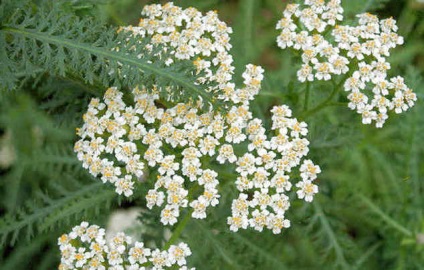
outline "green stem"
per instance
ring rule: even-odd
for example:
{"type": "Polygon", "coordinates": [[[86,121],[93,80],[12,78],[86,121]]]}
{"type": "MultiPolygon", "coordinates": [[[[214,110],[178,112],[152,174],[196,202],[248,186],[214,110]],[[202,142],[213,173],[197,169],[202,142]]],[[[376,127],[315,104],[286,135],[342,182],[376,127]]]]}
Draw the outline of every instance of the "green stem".
{"type": "MultiPolygon", "coordinates": [[[[178,240],[189,221],[194,210],[194,209],[191,208],[187,213],[185,216],[179,223],[173,232],[171,237],[164,246],[164,250],[166,250],[178,240]]],[[[195,185],[193,185],[189,190],[187,196],[189,200],[191,199],[194,193],[198,190],[199,186],[195,185]]]]}
{"type": "Polygon", "coordinates": [[[344,84],[344,83],[349,76],[349,74],[347,74],[338,84],[333,87],[333,91],[331,93],[323,102],[319,104],[315,107],[309,110],[304,112],[301,117],[301,119],[304,119],[312,115],[326,107],[327,107],[331,104],[333,99],[342,88],[344,84]]]}
{"type": "Polygon", "coordinates": [[[187,222],[191,219],[191,215],[193,211],[191,208],[184,218],[178,225],[173,232],[171,237],[164,246],[164,250],[166,250],[178,240],[187,224],[189,223],[187,222]]]}
{"type": "Polygon", "coordinates": [[[357,195],[369,208],[379,216],[389,225],[403,234],[409,237],[413,235],[413,233],[409,230],[403,226],[398,223],[393,219],[386,214],[379,208],[367,198],[362,195],[357,195]]]}
{"type": "Polygon", "coordinates": [[[324,101],[315,107],[310,110],[306,111],[301,117],[303,119],[304,119],[314,114],[319,111],[328,106],[328,104],[332,101],[333,97],[337,94],[339,89],[335,87],[329,97],[324,101]]]}

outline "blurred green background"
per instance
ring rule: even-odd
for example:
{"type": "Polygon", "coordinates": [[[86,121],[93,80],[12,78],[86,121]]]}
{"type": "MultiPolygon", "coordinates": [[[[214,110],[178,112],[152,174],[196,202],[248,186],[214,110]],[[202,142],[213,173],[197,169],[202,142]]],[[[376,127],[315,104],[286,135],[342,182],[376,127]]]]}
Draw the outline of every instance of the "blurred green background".
{"type": "MultiPolygon", "coordinates": [[[[344,0],[346,22],[353,22],[355,14],[368,11],[378,14],[380,18],[393,16],[398,22],[400,34],[405,37],[405,44],[394,49],[389,60],[392,67],[390,74],[404,76],[409,87],[413,88],[419,97],[414,108],[400,115],[392,115],[382,129],[361,125],[360,116],[349,110],[343,92],[339,98],[338,106],[328,107],[305,119],[309,126],[310,156],[323,169],[318,181],[320,192],[311,204],[294,203],[288,215],[293,226],[278,236],[270,232],[242,231],[234,234],[227,229],[226,218],[230,212],[231,200],[237,195],[234,187],[228,184],[222,188],[220,205],[210,211],[207,220],[190,220],[181,237],[191,247],[193,254],[189,259],[189,266],[202,269],[424,269],[424,110],[423,106],[424,90],[424,3],[416,0],[344,0]]],[[[81,117],[93,92],[92,87],[70,78],[60,78],[43,74],[36,78],[22,81],[21,91],[0,93],[0,234],[2,241],[0,269],[56,269],[60,256],[56,243],[56,238],[85,219],[92,223],[105,225],[110,213],[119,208],[128,208],[135,205],[144,206],[143,197],[147,189],[140,188],[132,201],[118,199],[112,188],[92,179],[81,167],[72,150],[75,139],[75,128],[82,124],[81,117]]],[[[233,28],[231,52],[235,61],[237,83],[245,65],[251,63],[262,65],[266,71],[262,91],[254,104],[254,115],[268,120],[268,111],[273,105],[286,104],[293,109],[295,117],[302,114],[305,85],[296,82],[296,68],[300,63],[290,51],[277,48],[275,40],[278,34],[275,25],[289,0],[180,0],[173,3],[184,7],[193,6],[203,11],[218,10],[220,18],[233,28]]],[[[143,5],[166,1],[137,1],[133,0],[111,1],[75,1],[68,1],[80,16],[91,16],[114,25],[136,25],[143,5]]],[[[143,223],[144,239],[163,244],[163,229],[158,224],[159,211],[143,212],[140,218],[143,223]]],[[[316,83],[311,94],[310,107],[323,101],[331,92],[331,83],[316,83]]]]}

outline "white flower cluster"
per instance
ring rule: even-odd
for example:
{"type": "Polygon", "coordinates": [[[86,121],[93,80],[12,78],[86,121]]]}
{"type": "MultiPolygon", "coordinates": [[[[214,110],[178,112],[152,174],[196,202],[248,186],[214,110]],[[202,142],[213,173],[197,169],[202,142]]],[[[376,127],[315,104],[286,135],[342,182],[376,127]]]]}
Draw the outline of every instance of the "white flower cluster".
{"type": "Polygon", "coordinates": [[[98,270],[145,270],[147,269],[158,270],[170,268],[175,269],[187,270],[186,262],[186,258],[191,255],[191,251],[185,242],[178,245],[171,245],[167,251],[162,251],[158,249],[153,250],[146,248],[142,242],[133,242],[131,238],[123,233],[117,233],[108,243],[105,238],[105,230],[96,225],[90,225],[86,222],[82,222],[79,226],[75,226],[69,234],[64,234],[58,239],[58,243],[61,253],[61,263],[58,268],[61,270],[75,269],[98,270]]]}
{"type": "Polygon", "coordinates": [[[147,207],[161,206],[165,203],[161,216],[161,222],[166,225],[176,223],[180,213],[180,209],[189,206],[194,210],[192,216],[199,219],[206,218],[206,208],[217,206],[219,198],[217,172],[207,168],[210,160],[218,154],[218,160],[234,159],[232,146],[227,143],[239,143],[247,137],[241,133],[242,124],[249,115],[247,104],[259,90],[263,69],[249,64],[244,75],[246,87],[232,93],[239,101],[243,101],[239,107],[233,106],[227,118],[218,113],[201,111],[193,105],[181,103],[167,109],[161,108],[155,103],[160,103],[159,96],[137,88],[133,90],[134,106],[127,106],[122,99],[123,95],[118,89],[112,87],[107,90],[102,101],[96,98],[91,100],[87,113],[83,116],[84,126],[77,131],[81,139],[74,146],[78,158],[94,177],[100,176],[103,182],[109,182],[115,185],[117,193],[130,197],[133,193],[134,183],[133,176],[140,178],[146,165],[159,173],[155,185],[147,194],[147,207]],[[185,187],[190,182],[195,182],[205,190],[196,200],[188,201],[189,192],[185,187]],[[239,120],[239,115],[245,116],[239,120]]]}
{"type": "Polygon", "coordinates": [[[309,202],[313,200],[314,194],[318,192],[318,187],[313,183],[321,169],[309,160],[301,160],[308,152],[309,141],[304,138],[308,132],[306,123],[300,122],[291,117],[292,111],[286,106],[277,106],[272,109],[272,128],[274,135],[269,139],[260,119],[250,119],[245,127],[248,138],[248,151],[236,160],[236,171],[241,175],[237,178],[236,185],[240,192],[239,197],[232,202],[232,216],[227,219],[231,230],[236,231],[240,228],[246,229],[248,226],[262,232],[263,228],[271,229],[275,234],[280,233],[282,228],[290,227],[290,221],[285,218],[285,212],[290,208],[290,202],[287,193],[293,187],[290,178],[293,168],[301,164],[300,171],[301,180],[295,185],[298,189],[297,194],[299,198],[309,202]]]}
{"type": "MultiPolygon", "coordinates": [[[[93,99],[83,119],[85,124],[77,132],[81,139],[75,145],[75,150],[84,166],[91,174],[115,185],[117,194],[132,195],[136,178],[141,178],[147,166],[157,179],[153,188],[146,194],[147,208],[162,207],[161,221],[165,226],[177,223],[182,208],[192,208],[192,218],[205,219],[207,207],[215,207],[219,202],[219,174],[211,164],[217,165],[226,163],[235,164],[234,180],[237,184],[242,193],[234,204],[251,191],[255,193],[254,199],[247,203],[254,213],[233,209],[233,214],[229,221],[232,230],[247,228],[244,219],[256,230],[262,230],[255,220],[257,213],[264,214],[270,211],[266,218],[271,225],[265,225],[276,233],[288,224],[283,212],[288,209],[288,197],[282,193],[290,190],[289,175],[292,168],[301,164],[301,159],[307,154],[309,141],[302,137],[307,134],[306,124],[291,118],[291,110],[285,106],[273,108],[273,131],[277,135],[269,140],[260,119],[253,119],[249,103],[260,90],[264,69],[249,63],[243,75],[244,87],[236,89],[232,82],[232,57],[227,53],[230,48],[228,35],[232,30],[219,20],[215,12],[209,12],[204,16],[194,8],[182,9],[169,3],[165,5],[147,5],[142,13],[146,18],[141,19],[139,27],[125,27],[125,31],[131,31],[143,38],[150,37],[154,43],[162,44],[176,58],[166,60],[169,65],[179,59],[194,59],[195,65],[206,74],[205,80],[217,82],[218,98],[228,101],[225,114],[213,111],[203,112],[202,101],[163,105],[156,91],[136,88],[132,92],[133,100],[124,102],[122,93],[114,87],[108,88],[103,99],[93,99]],[[249,145],[242,154],[236,153],[234,146],[246,141],[249,145]],[[271,199],[266,204],[261,198],[267,196],[271,199]],[[243,223],[237,223],[238,218],[243,219],[243,223]],[[287,199],[287,206],[281,205],[287,199]]],[[[319,171],[319,167],[306,160],[301,167],[301,180],[297,185],[299,198],[311,201],[318,189],[312,182],[319,171]]]]}
{"type": "MultiPolygon", "coordinates": [[[[206,208],[219,204],[218,181],[219,173],[210,166],[211,162],[236,164],[235,177],[240,190],[247,193],[249,189],[254,189],[257,194],[248,207],[259,209],[263,213],[272,207],[275,213],[267,218],[275,223],[273,229],[277,234],[279,225],[277,220],[283,218],[285,207],[276,208],[286,197],[282,192],[290,190],[288,175],[292,168],[300,164],[302,159],[308,152],[308,142],[304,137],[307,133],[306,124],[291,118],[291,110],[286,106],[275,107],[272,111],[273,129],[277,135],[268,140],[261,120],[252,118],[248,102],[259,92],[263,75],[263,68],[248,64],[243,75],[245,87],[237,90],[232,94],[238,97],[239,104],[231,107],[226,115],[216,112],[203,112],[193,105],[180,103],[170,108],[160,108],[158,96],[139,89],[133,89],[134,105],[130,107],[123,102],[121,92],[115,88],[111,88],[106,91],[103,101],[93,98],[84,117],[84,126],[77,131],[81,139],[75,145],[75,150],[83,164],[94,176],[100,176],[103,181],[113,183],[116,187],[116,192],[128,196],[132,195],[134,186],[133,176],[141,177],[145,166],[150,167],[152,172],[157,172],[157,179],[153,187],[146,196],[147,207],[162,206],[161,223],[173,225],[177,222],[182,208],[192,207],[192,217],[202,219],[207,217],[206,208]],[[249,145],[242,154],[235,153],[234,146],[247,140],[249,145]],[[196,199],[188,190],[198,186],[202,187],[203,191],[196,199]],[[262,195],[271,196],[273,201],[266,204],[258,201],[262,195]]],[[[313,163],[306,160],[300,168],[302,180],[297,185],[299,198],[311,201],[313,196],[318,190],[312,182],[320,171],[313,163]]],[[[247,228],[242,224],[237,225],[237,217],[248,218],[248,212],[242,212],[233,207],[233,214],[229,222],[233,231],[238,227],[247,228]]],[[[259,229],[252,221],[252,227],[259,229]]]]}
{"type": "Polygon", "coordinates": [[[277,23],[277,29],[281,29],[281,34],[277,37],[278,46],[284,49],[288,47],[300,51],[303,64],[296,74],[301,82],[317,80],[330,80],[333,75],[345,74],[350,77],[344,82],[344,89],[348,92],[349,108],[356,111],[362,115],[362,123],[369,124],[374,120],[377,127],[382,127],[388,116],[388,111],[402,112],[413,106],[417,98],[414,92],[405,85],[402,77],[387,78],[387,72],[390,68],[390,64],[385,60],[390,54],[389,50],[403,43],[403,38],[396,33],[398,29],[395,20],[391,18],[380,20],[374,15],[367,13],[357,15],[359,21],[357,26],[337,25],[337,21],[342,21],[343,8],[341,6],[341,0],[331,0],[327,2],[320,0],[306,0],[304,8],[297,4],[288,4],[283,14],[283,18],[277,23]],[[331,37],[325,38],[327,32],[331,32],[331,37]]]}
{"type": "Polygon", "coordinates": [[[174,57],[162,60],[169,66],[176,61],[191,59],[199,72],[202,71],[205,75],[199,79],[199,84],[207,81],[217,83],[208,90],[210,91],[219,92],[221,99],[230,99],[234,88],[234,84],[229,83],[232,77],[234,67],[232,66],[233,58],[228,52],[231,47],[229,35],[233,30],[224,23],[220,21],[215,11],[210,11],[204,15],[196,9],[192,7],[185,9],[175,6],[171,2],[164,5],[156,4],[144,6],[138,28],[130,25],[121,29],[132,32],[141,38],[151,38],[152,44],[160,44],[174,57]],[[221,91],[226,88],[225,92],[221,91]]]}

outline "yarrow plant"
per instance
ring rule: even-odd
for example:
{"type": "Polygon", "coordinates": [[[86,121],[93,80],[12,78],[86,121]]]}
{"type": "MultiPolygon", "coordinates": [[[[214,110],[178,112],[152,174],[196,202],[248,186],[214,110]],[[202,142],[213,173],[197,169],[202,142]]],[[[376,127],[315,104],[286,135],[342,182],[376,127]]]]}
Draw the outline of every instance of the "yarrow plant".
{"type": "MultiPolygon", "coordinates": [[[[189,205],[194,211],[192,215],[196,218],[206,218],[206,207],[218,205],[219,196],[217,187],[218,183],[216,171],[206,168],[211,158],[218,156],[220,161],[228,160],[235,161],[232,146],[224,143],[239,143],[246,139],[239,125],[246,122],[249,115],[246,106],[233,107],[229,114],[230,118],[223,116],[219,113],[209,112],[203,112],[198,108],[199,104],[180,103],[166,109],[160,107],[156,104],[161,103],[156,94],[149,94],[146,90],[135,88],[132,93],[134,106],[126,105],[122,99],[123,94],[117,88],[109,88],[106,92],[103,101],[93,98],[87,112],[84,116],[84,126],[77,132],[82,139],[76,143],[75,150],[83,164],[94,176],[101,176],[102,181],[113,183],[116,187],[116,193],[128,196],[133,195],[134,180],[143,176],[145,165],[158,172],[154,189],[150,190],[147,195],[147,207],[160,206],[166,203],[161,215],[161,223],[171,225],[177,222],[181,207],[185,208],[189,205]],[[188,202],[189,191],[185,188],[186,182],[195,182],[204,189],[204,193],[195,200],[188,202]],[[229,125],[229,131],[227,135],[227,125],[229,125]],[[112,154],[114,159],[108,158],[112,154]]],[[[250,66],[245,76],[251,81],[257,76],[261,76],[260,69],[250,66]]],[[[248,86],[246,90],[256,92],[258,85],[248,86]]]]}
{"type": "MultiPolygon", "coordinates": [[[[210,56],[210,50],[221,55],[211,59],[206,66],[214,62],[221,67],[225,67],[226,79],[221,82],[221,69],[205,72],[211,75],[205,80],[217,80],[219,88],[223,94],[218,97],[229,102],[228,114],[212,111],[205,112],[200,109],[204,106],[201,101],[176,104],[168,108],[164,106],[155,91],[137,88],[132,91],[132,105],[124,103],[122,92],[112,87],[107,90],[103,100],[93,99],[84,118],[84,125],[77,133],[82,139],[76,143],[75,150],[84,167],[94,176],[100,176],[103,182],[109,182],[115,185],[117,194],[132,195],[135,181],[141,178],[146,167],[157,173],[154,187],[146,194],[147,207],[162,206],[161,221],[164,225],[177,223],[182,208],[191,207],[193,218],[202,219],[207,217],[206,208],[216,206],[219,202],[219,172],[209,167],[212,160],[217,164],[235,164],[234,179],[241,194],[233,203],[232,216],[227,219],[231,230],[250,227],[260,231],[265,227],[279,234],[283,227],[289,227],[289,221],[283,217],[290,205],[288,196],[283,193],[291,190],[290,176],[291,169],[301,164],[301,160],[308,152],[309,143],[304,137],[307,133],[306,123],[291,118],[291,111],[286,105],[273,108],[273,137],[269,139],[260,119],[253,118],[249,105],[260,90],[263,73],[263,68],[249,64],[243,74],[244,88],[236,88],[232,82],[232,58],[225,50],[231,47],[220,43],[212,46],[205,54],[205,48],[198,46],[200,36],[206,29],[213,30],[219,28],[223,32],[218,35],[212,34],[216,43],[221,34],[228,41],[226,26],[218,21],[215,13],[209,13],[204,17],[193,9],[184,10],[169,4],[163,7],[159,5],[147,6],[142,13],[150,19],[142,19],[139,27],[123,28],[144,37],[148,34],[161,37],[166,49],[175,53],[176,59],[166,60],[170,63],[197,55],[210,56]],[[234,146],[246,142],[249,147],[240,153],[235,153],[234,146]],[[191,43],[190,52],[182,57],[177,51],[191,43]],[[189,183],[195,183],[204,189],[196,199],[190,200],[196,193],[196,187],[189,183]],[[166,32],[182,36],[174,42],[170,42],[166,32]],[[182,20],[186,20],[185,24],[187,28],[178,33],[182,20]],[[246,200],[248,192],[254,192],[253,200],[246,200]],[[171,11],[178,19],[170,19],[171,11]],[[245,206],[240,206],[242,200],[245,206]]],[[[318,188],[312,182],[321,170],[308,159],[301,166],[301,181],[296,184],[299,198],[311,201],[318,188]]],[[[201,60],[195,58],[194,64],[201,60]]]]}
{"type": "MultiPolygon", "coordinates": [[[[100,176],[102,181],[114,184],[119,195],[132,196],[135,181],[143,176],[145,166],[158,173],[154,188],[146,194],[147,208],[165,205],[161,214],[161,221],[164,225],[177,223],[181,208],[192,207],[192,217],[200,219],[207,218],[206,209],[217,205],[219,201],[218,185],[219,171],[211,169],[210,164],[213,160],[218,164],[236,164],[234,179],[242,195],[233,202],[233,216],[228,220],[232,230],[247,228],[247,224],[261,231],[265,225],[278,234],[282,227],[288,227],[288,221],[283,218],[285,212],[289,207],[288,197],[282,193],[291,189],[290,174],[292,168],[298,166],[308,151],[309,142],[304,137],[307,133],[306,123],[291,118],[291,110],[286,106],[278,106],[273,109],[273,137],[269,139],[260,119],[253,118],[248,105],[248,99],[239,106],[234,105],[226,115],[212,112],[202,112],[193,105],[180,103],[168,109],[158,107],[158,96],[137,88],[132,91],[134,106],[126,105],[122,99],[123,94],[117,88],[108,88],[102,101],[93,98],[84,117],[84,126],[77,131],[81,139],[75,144],[75,150],[84,167],[94,176],[100,176]],[[187,187],[194,182],[204,190],[196,199],[189,201],[193,195],[187,187]],[[254,199],[246,203],[247,208],[236,207],[241,198],[246,198],[248,190],[255,191],[254,199]],[[245,141],[249,144],[246,150],[236,154],[233,147],[245,141]],[[268,222],[260,226],[255,218],[260,211],[268,222]],[[249,207],[256,209],[249,220],[249,207]]],[[[302,181],[296,184],[299,198],[311,201],[318,189],[312,182],[320,171],[319,167],[307,159],[300,168],[302,181]]],[[[245,89],[236,89],[235,93],[255,95],[259,90],[263,71],[260,67],[248,65],[244,74],[245,89]]]]}
{"type": "Polygon", "coordinates": [[[201,11],[188,6],[208,7],[219,1],[184,0],[184,7],[156,0],[141,8],[137,0],[112,1],[100,6],[98,0],[51,1],[29,0],[0,0],[0,177],[3,181],[1,195],[0,241],[4,248],[0,260],[0,269],[164,269],[234,269],[326,268],[372,268],[382,264],[392,269],[413,262],[405,268],[420,269],[423,260],[421,219],[422,191],[420,159],[424,148],[415,142],[421,141],[421,107],[415,105],[419,96],[410,88],[422,89],[421,36],[420,6],[398,1],[377,0],[371,1],[346,1],[336,0],[270,1],[220,1],[219,7],[232,23],[225,22],[216,11],[201,11]],[[413,112],[380,133],[373,126],[382,127],[391,115],[409,111],[414,105],[413,112]],[[376,10],[383,15],[398,8],[399,28],[393,18],[382,18],[363,12],[376,10]],[[349,123],[358,113],[367,126],[349,123]],[[278,241],[294,223],[288,241],[278,241]],[[325,176],[321,174],[321,164],[327,164],[325,176]],[[399,33],[403,31],[411,31],[403,40],[399,33]],[[298,58],[294,68],[290,52],[298,58]],[[273,28],[265,29],[271,19],[278,36],[273,28]],[[377,183],[383,183],[383,188],[371,189],[377,183]],[[282,15],[273,12],[281,7],[282,15]],[[396,58],[395,50],[403,50],[396,58]],[[405,74],[399,72],[400,62],[405,74]]]}
{"type": "Polygon", "coordinates": [[[186,262],[186,258],[191,255],[191,250],[184,242],[177,245],[171,245],[168,250],[151,249],[146,247],[143,242],[133,241],[131,237],[121,232],[112,237],[110,241],[105,238],[106,230],[96,225],[91,225],[87,222],[83,222],[79,225],[74,227],[69,234],[64,234],[58,239],[58,243],[61,253],[61,263],[58,270],[78,269],[97,270],[115,269],[114,270],[126,269],[129,270],[143,270],[150,269],[154,270],[171,269],[176,269],[187,270],[186,262]]]}
{"type": "Polygon", "coordinates": [[[296,74],[300,82],[319,80],[327,81],[338,75],[345,75],[343,87],[348,94],[349,103],[348,107],[362,115],[362,124],[369,124],[374,121],[377,127],[381,128],[388,117],[388,112],[393,111],[398,114],[413,106],[417,98],[415,93],[404,83],[404,79],[399,76],[388,78],[387,71],[391,68],[390,64],[386,59],[390,54],[390,50],[403,43],[403,38],[397,34],[398,27],[395,20],[391,18],[380,20],[374,15],[367,13],[357,15],[358,21],[358,26],[342,25],[337,24],[343,21],[343,9],[341,5],[341,0],[331,0],[327,2],[320,0],[306,0],[303,5],[289,3],[283,13],[283,17],[277,24],[276,28],[282,30],[277,39],[278,46],[283,49],[290,48],[301,52],[302,65],[296,74]]]}
{"type": "MultiPolygon", "coordinates": [[[[373,133],[374,127],[353,130],[344,118],[330,114],[316,116],[316,111],[335,105],[347,106],[361,115],[363,123],[382,127],[392,112],[401,113],[414,106],[418,96],[405,84],[404,78],[390,74],[397,59],[388,60],[393,49],[404,43],[394,19],[380,19],[368,13],[345,19],[340,0],[307,0],[287,5],[276,27],[280,33],[276,41],[282,49],[290,48],[301,60],[300,68],[290,69],[291,61],[271,61],[281,67],[266,78],[265,68],[252,64],[245,65],[244,71],[237,68],[253,58],[264,63],[282,51],[266,50],[276,37],[261,28],[268,23],[252,23],[258,1],[245,1],[239,8],[235,29],[246,28],[234,36],[238,59],[233,59],[231,39],[232,28],[219,19],[217,11],[201,12],[194,8],[181,8],[172,3],[147,5],[143,8],[138,25],[112,26],[106,23],[112,21],[125,25],[113,9],[125,12],[130,8],[129,1],[116,1],[107,5],[95,5],[95,1],[55,1],[3,0],[0,6],[0,89],[25,91],[7,91],[0,98],[0,175],[13,181],[13,185],[4,185],[0,238],[6,249],[0,261],[0,269],[28,268],[30,262],[16,258],[35,258],[45,270],[58,266],[56,241],[50,241],[46,233],[56,236],[61,255],[60,269],[188,269],[188,265],[211,269],[243,268],[248,269],[307,268],[313,265],[333,265],[340,268],[376,266],[382,262],[380,254],[399,254],[385,251],[387,245],[407,247],[421,244],[418,220],[406,220],[403,211],[394,219],[372,202],[371,197],[384,202],[391,196],[403,195],[402,201],[420,205],[419,196],[411,196],[410,189],[419,193],[419,148],[378,146],[387,149],[388,155],[379,155],[377,149],[367,149],[376,140],[394,135],[396,144],[404,140],[411,145],[421,137],[414,115],[379,135],[373,133]],[[370,220],[379,226],[370,229],[381,235],[380,230],[397,230],[401,236],[383,238],[370,247],[374,235],[353,243],[349,234],[370,220]],[[308,224],[298,224],[299,229],[291,231],[290,238],[294,245],[286,245],[270,234],[283,234],[293,223],[293,209],[297,215],[309,214],[308,224]],[[391,188],[364,194],[367,185],[380,178],[391,178],[391,188]],[[322,102],[310,109],[311,88],[325,87],[329,80],[334,89],[326,99],[323,92],[312,93],[322,102]],[[404,162],[395,154],[397,165],[388,170],[378,171],[398,149],[408,156],[404,162]],[[337,166],[335,170],[328,169],[324,187],[319,186],[321,169],[311,154],[322,164],[337,166]],[[105,229],[82,220],[108,221],[109,238],[105,229]],[[405,165],[411,180],[398,187],[396,180],[405,176],[405,165]],[[76,141],[71,126],[82,117],[76,141]],[[294,90],[303,84],[305,96],[299,99],[294,90]],[[368,208],[370,215],[365,219],[356,218],[364,208],[368,208]],[[362,251],[344,255],[346,245],[362,251]],[[357,166],[362,181],[351,181],[357,166]],[[317,202],[315,197],[320,189],[328,191],[317,202]],[[327,252],[312,252],[327,243],[327,252]],[[80,223],[64,235],[62,229],[80,223]],[[34,240],[26,246],[21,240],[27,237],[34,240]],[[304,261],[297,258],[306,252],[315,256],[306,256],[304,261]],[[279,258],[275,251],[291,255],[279,258]],[[91,16],[102,13],[110,18],[91,16]],[[357,259],[355,253],[368,254],[357,259]],[[197,253],[189,260],[192,248],[197,253]],[[332,185],[329,177],[338,178],[332,185]],[[346,96],[338,96],[344,88],[346,96]],[[345,216],[348,210],[357,212],[345,216]],[[56,250],[50,251],[52,242],[56,250]]],[[[410,69],[407,76],[409,85],[419,88],[419,72],[410,69]]],[[[350,13],[361,13],[357,1],[345,1],[350,13]]],[[[264,0],[260,9],[287,4],[264,0]]],[[[419,30],[422,25],[411,21],[410,25],[419,30]]]]}

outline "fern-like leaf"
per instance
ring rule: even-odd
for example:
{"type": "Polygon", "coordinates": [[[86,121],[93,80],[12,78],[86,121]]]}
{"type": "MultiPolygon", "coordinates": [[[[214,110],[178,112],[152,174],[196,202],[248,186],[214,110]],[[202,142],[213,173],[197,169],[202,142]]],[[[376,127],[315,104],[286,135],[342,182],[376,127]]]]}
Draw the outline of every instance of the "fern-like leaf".
{"type": "Polygon", "coordinates": [[[2,245],[7,242],[12,245],[24,235],[28,240],[34,235],[50,230],[60,225],[64,225],[69,224],[92,211],[99,212],[99,208],[108,207],[115,196],[115,191],[105,188],[103,184],[96,181],[96,183],[85,185],[79,185],[75,190],[67,190],[62,187],[55,190],[63,194],[55,199],[50,198],[47,194],[41,193],[38,194],[38,202],[31,201],[27,201],[26,206],[15,213],[4,216],[0,222],[0,242],[2,245]]]}
{"type": "Polygon", "coordinates": [[[332,227],[327,217],[318,202],[314,202],[315,216],[314,216],[312,224],[317,223],[320,225],[321,231],[318,232],[326,241],[327,256],[332,251],[334,251],[336,265],[344,269],[348,269],[349,265],[344,254],[344,250],[339,241],[338,236],[332,227]]]}
{"type": "Polygon", "coordinates": [[[106,87],[113,86],[124,88],[131,88],[141,85],[148,89],[158,89],[161,95],[165,100],[178,101],[196,100],[200,98],[207,104],[218,105],[217,100],[213,97],[213,93],[207,93],[211,85],[195,83],[202,74],[196,74],[196,69],[191,61],[177,61],[168,67],[163,59],[169,58],[169,53],[159,45],[152,47],[148,38],[141,40],[124,31],[118,33],[117,29],[100,24],[92,18],[80,18],[71,13],[63,11],[58,5],[54,5],[48,12],[46,8],[39,8],[34,12],[29,8],[20,8],[0,26],[0,44],[4,45],[0,51],[0,55],[3,67],[6,71],[0,75],[3,88],[10,88],[12,79],[16,82],[19,78],[10,74],[17,73],[22,73],[26,75],[34,75],[34,71],[40,68],[52,74],[64,76],[70,73],[78,76],[88,83],[92,84],[97,82],[106,87]]]}

